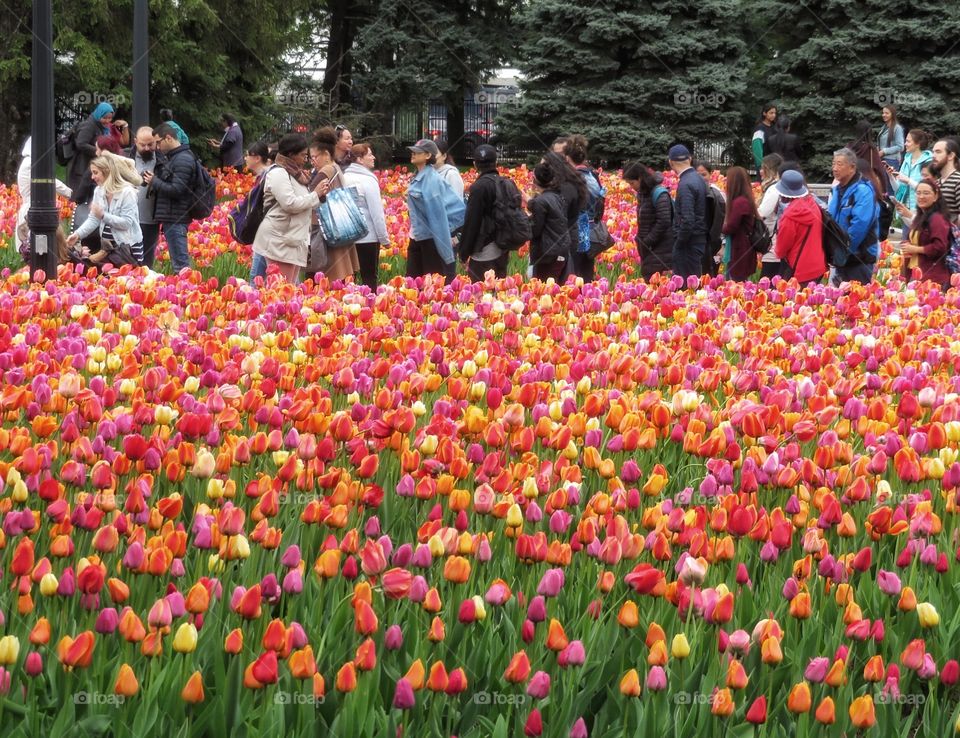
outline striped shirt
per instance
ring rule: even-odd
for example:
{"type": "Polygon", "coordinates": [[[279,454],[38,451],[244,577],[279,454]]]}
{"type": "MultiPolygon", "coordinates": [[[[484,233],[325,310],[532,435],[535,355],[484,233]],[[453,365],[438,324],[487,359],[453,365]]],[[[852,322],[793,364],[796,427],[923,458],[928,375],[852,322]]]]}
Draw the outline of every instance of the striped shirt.
{"type": "Polygon", "coordinates": [[[955,170],[950,176],[940,181],[941,187],[941,195],[949,212],[951,222],[957,223],[960,216],[960,170],[955,170]]]}

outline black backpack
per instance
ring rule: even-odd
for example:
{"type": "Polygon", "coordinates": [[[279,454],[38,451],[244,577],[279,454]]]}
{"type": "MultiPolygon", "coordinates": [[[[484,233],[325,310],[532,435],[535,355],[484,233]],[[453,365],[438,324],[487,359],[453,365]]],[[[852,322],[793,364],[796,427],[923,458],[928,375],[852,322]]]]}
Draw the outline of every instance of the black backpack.
{"type": "Polygon", "coordinates": [[[826,208],[821,207],[822,221],[822,242],[825,258],[828,264],[837,267],[845,266],[850,256],[850,240],[848,234],[833,217],[826,208]]]}
{"type": "Polygon", "coordinates": [[[228,217],[228,226],[232,237],[238,243],[249,245],[253,243],[257,232],[266,214],[264,202],[266,175],[274,167],[270,167],[263,175],[250,192],[247,197],[240,201],[231,211],[228,217]]]}
{"type": "Polygon", "coordinates": [[[532,231],[529,219],[522,207],[522,197],[513,180],[497,175],[496,194],[493,213],[494,234],[493,239],[498,248],[508,251],[517,250],[531,239],[532,231]]]}
{"type": "Polygon", "coordinates": [[[707,186],[706,205],[707,239],[708,252],[716,254],[719,250],[722,239],[721,231],[725,219],[726,211],[725,201],[718,192],[709,185],[707,186]]]}
{"type": "Polygon", "coordinates": [[[55,156],[58,164],[66,166],[72,160],[76,153],[76,144],[77,128],[75,125],[70,131],[57,137],[55,144],[55,156]]]}
{"type": "Polygon", "coordinates": [[[772,235],[769,231],[763,219],[758,216],[754,218],[754,223],[750,237],[751,245],[755,253],[764,254],[768,252],[772,244],[772,235]]]}
{"type": "Polygon", "coordinates": [[[193,220],[201,220],[211,216],[216,202],[216,183],[198,158],[194,154],[195,168],[193,190],[193,199],[188,210],[188,216],[193,220]]]}

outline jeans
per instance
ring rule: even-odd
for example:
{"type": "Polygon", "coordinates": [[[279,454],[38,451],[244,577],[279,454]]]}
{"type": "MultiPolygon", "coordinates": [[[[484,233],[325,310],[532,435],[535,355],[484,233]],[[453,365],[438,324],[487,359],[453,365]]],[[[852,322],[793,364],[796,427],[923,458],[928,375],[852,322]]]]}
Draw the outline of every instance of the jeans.
{"type": "Polygon", "coordinates": [[[188,224],[177,224],[163,223],[163,229],[164,235],[166,240],[172,266],[174,273],[178,273],[183,269],[191,266],[188,248],[187,232],[188,228],[188,224]]]}
{"type": "Polygon", "coordinates": [[[675,244],[673,254],[673,272],[685,280],[690,276],[700,277],[703,273],[703,263],[705,248],[705,244],[687,244],[679,249],[675,244]]]}
{"type": "Polygon", "coordinates": [[[257,253],[253,253],[251,271],[249,280],[252,284],[257,276],[265,279],[267,271],[267,258],[257,253]]]}
{"type": "Polygon", "coordinates": [[[143,265],[147,266],[152,268],[155,260],[155,252],[160,230],[160,225],[156,223],[147,224],[141,223],[140,225],[143,237],[143,265]]]}

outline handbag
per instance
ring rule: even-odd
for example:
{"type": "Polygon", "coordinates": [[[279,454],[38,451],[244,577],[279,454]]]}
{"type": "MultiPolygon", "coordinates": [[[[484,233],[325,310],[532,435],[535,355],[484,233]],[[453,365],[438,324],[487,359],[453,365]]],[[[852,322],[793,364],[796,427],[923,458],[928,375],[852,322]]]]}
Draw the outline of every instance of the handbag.
{"type": "MultiPolygon", "coordinates": [[[[346,188],[341,187],[328,192],[317,210],[320,227],[327,249],[345,247],[351,245],[367,235],[368,231],[365,219],[357,203],[355,195],[346,188]]],[[[342,173],[338,166],[335,178],[342,178],[342,173]]]]}
{"type": "Polygon", "coordinates": [[[329,256],[326,242],[323,235],[321,228],[317,227],[311,235],[308,251],[308,255],[307,264],[305,270],[308,274],[325,271],[329,264],[329,256]]]}
{"type": "Polygon", "coordinates": [[[610,234],[604,221],[599,219],[590,223],[590,243],[589,254],[590,258],[595,258],[600,254],[610,249],[615,242],[613,237],[610,234]]]}

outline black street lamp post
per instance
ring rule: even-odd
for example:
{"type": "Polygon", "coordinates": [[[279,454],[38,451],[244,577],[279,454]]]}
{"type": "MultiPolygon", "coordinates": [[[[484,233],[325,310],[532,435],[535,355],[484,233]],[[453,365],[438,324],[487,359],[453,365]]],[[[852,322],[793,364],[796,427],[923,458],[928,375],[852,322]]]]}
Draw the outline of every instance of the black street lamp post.
{"type": "Polygon", "coordinates": [[[52,0],[34,0],[32,16],[33,30],[32,53],[32,92],[31,113],[32,140],[31,205],[27,215],[27,222],[31,233],[30,262],[31,275],[35,278],[42,271],[43,279],[55,279],[57,275],[58,252],[55,234],[59,226],[59,212],[56,201],[54,157],[54,59],[52,37],[52,0]]]}
{"type": "Polygon", "coordinates": [[[133,66],[133,99],[131,132],[133,136],[141,126],[149,125],[149,58],[148,35],[148,0],[134,0],[133,66]]]}

